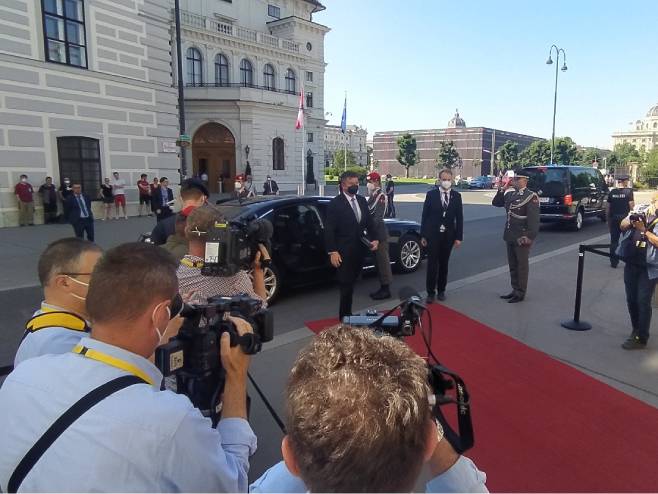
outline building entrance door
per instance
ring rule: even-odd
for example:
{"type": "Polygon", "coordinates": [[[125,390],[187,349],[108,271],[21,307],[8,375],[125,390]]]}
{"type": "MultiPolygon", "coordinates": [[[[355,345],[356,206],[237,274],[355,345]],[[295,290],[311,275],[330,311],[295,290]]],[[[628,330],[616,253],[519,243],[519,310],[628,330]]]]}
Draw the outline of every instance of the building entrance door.
{"type": "Polygon", "coordinates": [[[210,192],[232,192],[234,187],[234,181],[236,173],[236,158],[235,139],[229,129],[218,123],[212,123],[204,124],[194,135],[192,147],[193,170],[194,176],[200,177],[205,173],[208,177],[208,187],[210,192]]]}

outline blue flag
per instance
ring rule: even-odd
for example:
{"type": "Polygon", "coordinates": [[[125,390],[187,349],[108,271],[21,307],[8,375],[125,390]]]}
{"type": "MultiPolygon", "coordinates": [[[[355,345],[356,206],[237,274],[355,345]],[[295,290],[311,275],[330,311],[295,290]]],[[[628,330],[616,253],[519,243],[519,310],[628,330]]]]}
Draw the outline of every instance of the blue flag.
{"type": "Polygon", "coordinates": [[[346,97],[345,97],[343,113],[342,112],[341,127],[341,132],[344,133],[346,132],[346,125],[347,127],[346,118],[346,97]]]}

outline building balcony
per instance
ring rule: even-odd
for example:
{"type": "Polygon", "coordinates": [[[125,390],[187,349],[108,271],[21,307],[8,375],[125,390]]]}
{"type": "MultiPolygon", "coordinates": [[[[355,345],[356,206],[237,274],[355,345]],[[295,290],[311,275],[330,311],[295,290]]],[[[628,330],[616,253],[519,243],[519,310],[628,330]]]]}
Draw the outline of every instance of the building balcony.
{"type": "Polygon", "coordinates": [[[199,83],[195,84],[187,83],[185,89],[185,100],[226,101],[245,101],[269,104],[291,108],[298,108],[299,94],[297,93],[265,86],[251,85],[247,85],[240,83],[228,83],[224,84],[216,83],[199,83]]]}
{"type": "Polygon", "coordinates": [[[296,53],[300,52],[299,44],[290,40],[280,38],[261,32],[256,31],[240,26],[228,23],[221,22],[214,19],[196,14],[186,11],[181,11],[180,14],[181,25],[191,28],[205,31],[213,34],[217,34],[238,40],[245,41],[275,49],[296,53]]]}

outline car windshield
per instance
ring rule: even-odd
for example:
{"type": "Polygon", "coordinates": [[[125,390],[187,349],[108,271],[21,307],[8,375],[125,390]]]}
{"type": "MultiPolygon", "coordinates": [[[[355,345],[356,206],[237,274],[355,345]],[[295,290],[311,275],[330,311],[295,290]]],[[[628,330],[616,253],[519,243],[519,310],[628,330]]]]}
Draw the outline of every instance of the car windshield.
{"type": "Polygon", "coordinates": [[[536,168],[526,168],[523,170],[529,177],[528,188],[533,191],[537,192],[541,191],[541,195],[546,196],[562,196],[566,194],[568,185],[567,178],[568,169],[541,167],[536,168]]]}
{"type": "Polygon", "coordinates": [[[221,213],[223,217],[227,220],[232,220],[234,219],[246,211],[245,207],[238,205],[220,205],[216,207],[221,213]]]}

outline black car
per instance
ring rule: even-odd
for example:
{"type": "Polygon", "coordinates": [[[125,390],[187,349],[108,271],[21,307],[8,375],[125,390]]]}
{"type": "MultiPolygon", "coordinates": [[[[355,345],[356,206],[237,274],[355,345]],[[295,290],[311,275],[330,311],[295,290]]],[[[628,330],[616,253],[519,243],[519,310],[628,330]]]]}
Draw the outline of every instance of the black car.
{"type": "Polygon", "coordinates": [[[609,190],[600,171],[596,168],[580,166],[535,166],[523,168],[523,172],[529,176],[528,188],[538,194],[540,202],[540,222],[559,222],[567,224],[577,231],[581,229],[585,218],[597,217],[606,222],[606,204],[609,190]]]}
{"type": "MultiPolygon", "coordinates": [[[[251,199],[241,202],[234,200],[223,202],[217,206],[227,220],[249,219],[254,217],[267,219],[273,224],[274,230],[272,241],[272,263],[265,271],[265,279],[269,302],[273,300],[280,294],[282,287],[298,286],[324,282],[333,279],[335,269],[329,264],[329,258],[324,243],[324,228],[327,206],[332,198],[326,197],[270,196],[251,199]]],[[[389,250],[391,261],[399,272],[407,273],[417,270],[424,255],[420,242],[420,226],[417,222],[394,219],[385,219],[389,235],[389,250]]],[[[365,267],[369,269],[374,267],[374,258],[370,255],[366,260],[365,267]]]]}

